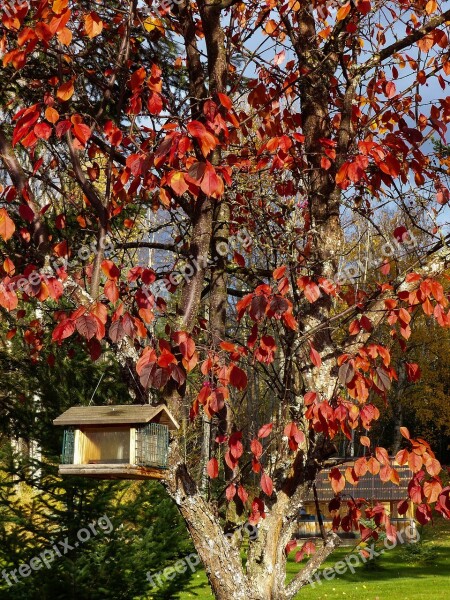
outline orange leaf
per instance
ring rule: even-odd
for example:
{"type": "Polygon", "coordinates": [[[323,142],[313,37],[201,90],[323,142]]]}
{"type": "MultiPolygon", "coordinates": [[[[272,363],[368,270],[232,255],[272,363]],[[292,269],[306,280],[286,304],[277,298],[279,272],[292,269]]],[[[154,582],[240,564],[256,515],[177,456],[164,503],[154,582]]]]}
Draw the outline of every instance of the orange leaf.
{"type": "Polygon", "coordinates": [[[401,466],[405,465],[408,461],[409,453],[407,449],[404,449],[399,451],[396,455],[395,459],[397,463],[401,466]]]}
{"type": "Polygon", "coordinates": [[[435,42],[434,36],[432,32],[431,32],[427,34],[417,42],[418,44],[419,49],[424,52],[428,52],[433,46],[435,42]]]}
{"type": "Polygon", "coordinates": [[[6,273],[11,276],[14,275],[15,271],[15,267],[13,262],[12,261],[8,256],[4,261],[3,264],[3,268],[6,273]]]}
{"type": "Polygon", "coordinates": [[[119,291],[115,281],[109,279],[106,283],[104,287],[104,293],[105,295],[111,303],[114,303],[118,301],[119,297],[119,291]]]}
{"type": "Polygon", "coordinates": [[[435,12],[437,8],[437,4],[436,0],[429,0],[426,5],[425,8],[426,13],[429,15],[430,15],[435,12]]]}
{"type": "Polygon", "coordinates": [[[14,233],[15,229],[15,225],[7,213],[6,209],[2,208],[0,210],[0,236],[4,241],[8,241],[14,233]]]}
{"type": "Polygon", "coordinates": [[[72,40],[73,35],[70,29],[66,27],[64,27],[57,33],[57,37],[60,43],[65,46],[69,46],[72,40]]]}
{"type": "Polygon", "coordinates": [[[45,116],[46,120],[53,124],[57,122],[59,118],[59,114],[55,109],[51,107],[47,107],[46,111],[45,112],[45,116]]]}
{"type": "Polygon", "coordinates": [[[273,271],[273,278],[276,280],[281,279],[284,275],[286,271],[286,266],[282,266],[277,268],[273,271]]]}
{"type": "Polygon", "coordinates": [[[74,87],[72,79],[60,86],[56,94],[58,99],[64,102],[70,100],[70,99],[73,95],[74,91],[74,87]]]}
{"type": "Polygon", "coordinates": [[[67,7],[68,5],[68,0],[54,0],[52,7],[52,11],[57,15],[61,14],[67,7]]]}
{"type": "Polygon", "coordinates": [[[97,36],[102,32],[103,28],[103,22],[99,16],[96,12],[91,12],[89,15],[85,15],[84,19],[85,23],[85,29],[87,34],[91,39],[97,36]]]}
{"type": "Polygon", "coordinates": [[[180,171],[173,171],[169,173],[167,178],[170,186],[177,196],[181,196],[188,190],[188,186],[185,180],[184,173],[180,171]]]}
{"type": "Polygon", "coordinates": [[[428,503],[432,503],[436,502],[442,490],[442,486],[438,479],[432,479],[432,480],[425,482],[423,487],[424,493],[427,499],[428,503]]]}
{"type": "Polygon", "coordinates": [[[347,17],[351,9],[351,5],[349,1],[348,3],[339,8],[338,12],[337,10],[336,18],[338,21],[343,20],[347,17]]]}
{"type": "Polygon", "coordinates": [[[345,486],[345,479],[344,477],[338,468],[334,468],[330,470],[329,478],[331,481],[331,485],[334,492],[336,494],[340,493],[344,488],[345,486]]]}
{"type": "Polygon", "coordinates": [[[408,464],[410,468],[413,473],[417,473],[421,468],[423,464],[423,460],[421,456],[420,456],[414,452],[410,452],[408,462],[408,464]]]}
{"type": "Polygon", "coordinates": [[[410,435],[409,430],[405,427],[400,427],[400,431],[401,435],[407,439],[410,439],[410,435]]]}

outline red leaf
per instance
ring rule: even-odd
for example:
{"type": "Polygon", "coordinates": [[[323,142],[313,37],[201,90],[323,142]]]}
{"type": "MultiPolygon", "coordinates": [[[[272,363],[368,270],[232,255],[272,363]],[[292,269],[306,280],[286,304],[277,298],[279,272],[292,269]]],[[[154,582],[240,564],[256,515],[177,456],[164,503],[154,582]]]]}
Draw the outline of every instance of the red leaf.
{"type": "Polygon", "coordinates": [[[233,499],[236,493],[236,488],[235,484],[230,484],[226,489],[226,497],[228,501],[229,502],[233,499]]]}
{"type": "Polygon", "coordinates": [[[363,315],[360,320],[360,324],[362,328],[366,330],[367,332],[371,332],[373,330],[373,326],[370,320],[364,315],[363,315]]]}
{"type": "Polygon", "coordinates": [[[231,454],[234,459],[238,459],[242,456],[243,452],[243,446],[241,441],[242,437],[242,432],[235,432],[230,436],[228,444],[229,444],[231,454]]]}
{"type": "Polygon", "coordinates": [[[252,505],[252,511],[248,519],[250,524],[255,525],[261,520],[265,518],[264,506],[264,502],[259,498],[254,498],[252,505]]]}
{"type": "MultiPolygon", "coordinates": [[[[29,205],[27,204],[22,203],[19,207],[19,213],[22,218],[30,223],[34,222],[35,215],[33,211],[29,205]]],[[[0,227],[1,225],[1,214],[0,216],[0,227]]],[[[1,236],[1,232],[0,230],[0,234],[1,236]]]]}
{"type": "Polygon", "coordinates": [[[232,108],[232,102],[230,98],[226,95],[222,93],[218,93],[217,95],[220,102],[223,107],[229,110],[232,108]]]}
{"type": "Polygon", "coordinates": [[[409,508],[409,501],[407,500],[403,500],[397,503],[397,510],[399,515],[403,515],[406,514],[409,508]]]}
{"type": "Polygon", "coordinates": [[[221,178],[217,175],[215,168],[207,161],[204,174],[202,178],[200,186],[202,191],[208,196],[216,197],[222,195],[224,188],[223,182],[221,178]]]}
{"type": "Polygon", "coordinates": [[[245,372],[241,369],[235,365],[232,365],[230,372],[230,384],[240,390],[246,389],[247,385],[247,376],[245,372]]]}
{"type": "Polygon", "coordinates": [[[90,356],[92,361],[96,361],[101,356],[102,352],[102,348],[100,343],[97,339],[93,338],[88,341],[87,345],[89,350],[90,356]]]}
{"type": "Polygon", "coordinates": [[[209,476],[209,477],[213,479],[218,477],[219,470],[218,463],[217,459],[214,457],[208,461],[207,466],[207,472],[209,476]]]}
{"type": "Polygon", "coordinates": [[[79,317],[76,321],[76,328],[79,334],[89,340],[95,336],[97,332],[97,325],[93,317],[89,315],[84,315],[79,317]]]}
{"type": "Polygon", "coordinates": [[[284,275],[286,271],[286,266],[282,266],[277,268],[273,271],[273,277],[276,281],[277,280],[281,279],[284,275]]]}
{"type": "Polygon", "coordinates": [[[151,95],[148,100],[147,104],[150,114],[155,115],[157,115],[162,111],[163,107],[163,102],[162,98],[160,94],[156,92],[152,92],[151,95]]]}
{"type": "Polygon", "coordinates": [[[47,123],[43,122],[39,123],[34,126],[34,132],[36,136],[40,139],[48,140],[50,137],[52,133],[52,127],[50,127],[47,123]]]}
{"type": "Polygon", "coordinates": [[[257,436],[260,438],[264,438],[269,436],[273,428],[273,424],[271,423],[264,425],[259,429],[257,436]]]}
{"type": "Polygon", "coordinates": [[[76,123],[73,127],[73,131],[75,136],[81,144],[84,147],[91,136],[91,130],[88,125],[81,123],[76,123]]]}
{"type": "Polygon", "coordinates": [[[285,548],[285,552],[287,555],[293,550],[296,548],[298,543],[297,540],[294,539],[289,541],[285,548]]]}
{"type": "Polygon", "coordinates": [[[114,303],[118,301],[119,297],[119,290],[114,280],[109,279],[106,283],[104,287],[104,293],[108,300],[112,303],[114,303]]]}
{"type": "Polygon", "coordinates": [[[239,485],[238,488],[238,495],[242,502],[245,504],[248,499],[248,494],[245,489],[242,485],[239,485]]]}
{"type": "Polygon", "coordinates": [[[70,337],[75,331],[75,325],[73,321],[68,318],[57,325],[52,334],[52,341],[61,341],[66,338],[70,337]]]}
{"type": "Polygon", "coordinates": [[[265,473],[264,472],[261,478],[261,489],[269,496],[271,496],[273,492],[273,483],[271,478],[265,473]]]}
{"type": "Polygon", "coordinates": [[[201,122],[194,120],[189,123],[188,122],[187,128],[188,132],[194,137],[201,137],[205,135],[206,135],[207,131],[205,127],[201,122]]]}
{"type": "Polygon", "coordinates": [[[285,426],[284,433],[288,438],[290,449],[293,451],[297,450],[299,445],[305,443],[305,437],[304,433],[300,431],[295,423],[292,422],[285,426]]]}
{"type": "Polygon", "coordinates": [[[258,459],[262,456],[263,450],[262,444],[256,439],[253,439],[251,442],[250,448],[256,459],[258,459]]]}
{"type": "Polygon", "coordinates": [[[312,363],[317,367],[321,367],[322,363],[320,354],[317,351],[314,347],[312,342],[309,342],[310,346],[310,358],[312,363]]]}
{"type": "Polygon", "coordinates": [[[120,275],[120,271],[116,265],[110,260],[104,260],[101,265],[102,270],[108,279],[114,280],[118,279],[120,275]]]}
{"type": "Polygon", "coordinates": [[[426,525],[431,519],[431,510],[429,506],[425,504],[422,503],[417,507],[416,512],[416,518],[418,522],[422,525],[426,525]]]}
{"type": "Polygon", "coordinates": [[[408,380],[413,382],[418,381],[421,377],[421,371],[419,365],[418,365],[414,363],[405,363],[406,372],[408,380]]]}
{"type": "Polygon", "coordinates": [[[391,81],[390,81],[386,83],[385,91],[386,89],[386,96],[390,99],[394,97],[397,93],[395,84],[391,81]]]}

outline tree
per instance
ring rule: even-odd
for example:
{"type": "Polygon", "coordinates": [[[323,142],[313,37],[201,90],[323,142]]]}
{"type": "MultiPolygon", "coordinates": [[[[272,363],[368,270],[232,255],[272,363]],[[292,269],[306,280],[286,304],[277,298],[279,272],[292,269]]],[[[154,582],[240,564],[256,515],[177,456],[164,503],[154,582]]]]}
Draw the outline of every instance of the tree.
{"type": "MultiPolygon", "coordinates": [[[[131,387],[135,398],[165,401],[180,420],[189,438],[176,437],[171,444],[170,469],[164,484],[184,518],[217,599],[292,599],[339,542],[337,534],[330,533],[294,579],[285,586],[286,557],[299,507],[325,463],[335,452],[336,433],[359,434],[368,454],[343,475],[337,462],[331,472],[335,528],[358,529],[364,537],[377,534],[364,525],[371,517],[392,539],[396,532],[382,506],[341,499],[340,493],[368,470],[385,481],[398,481],[398,474],[385,449],[372,446],[367,434],[380,415],[373,398],[384,399],[397,373],[381,332],[386,322],[395,344],[406,353],[412,315],[421,311],[441,327],[449,327],[447,292],[440,281],[449,257],[444,216],[448,197],[444,156],[429,156],[431,135],[444,137],[450,108],[446,98],[427,100],[427,86],[446,88],[450,67],[447,55],[449,11],[435,1],[264,2],[224,0],[124,3],[122,7],[83,3],[80,8],[68,0],[32,0],[13,16],[3,16],[3,75],[15,84],[2,106],[5,122],[0,140],[0,155],[10,179],[6,184],[0,224],[6,253],[0,302],[14,320],[24,318],[18,302],[56,304],[53,344],[72,338],[87,347],[94,361],[109,343],[124,371],[140,377],[131,387]],[[349,279],[345,251],[355,213],[378,228],[374,215],[383,202],[414,215],[408,199],[418,190],[427,209],[430,244],[406,270],[395,271],[391,253],[381,255],[374,286],[349,279]],[[183,50],[171,69],[137,40],[145,29],[151,37],[172,36],[183,50]],[[73,204],[68,230],[55,201],[40,207],[38,181],[51,188],[64,172],[78,191],[74,198],[58,187],[58,201],[65,208],[73,204]],[[257,539],[250,541],[244,568],[238,546],[227,535],[236,520],[236,514],[258,528],[257,539]],[[49,272],[52,258],[77,252],[87,238],[96,240],[94,255],[49,272]],[[140,265],[129,251],[144,248],[155,250],[153,265],[140,265]],[[138,240],[137,217],[148,211],[151,236],[138,240]],[[105,110],[118,80],[121,84],[114,119],[105,110]],[[38,85],[26,64],[35,64],[48,75],[38,85]],[[249,231],[253,243],[243,250],[238,234],[249,231]],[[220,489],[205,482],[205,474],[226,484],[220,489]],[[98,69],[84,58],[101,55],[98,69]],[[123,242],[125,231],[132,230],[133,242],[123,242]],[[106,189],[96,183],[103,168],[106,189]],[[113,243],[105,256],[105,239],[113,243]]],[[[440,467],[428,443],[403,429],[404,446],[395,459],[413,470],[409,496],[399,509],[414,501],[421,524],[430,520],[432,506],[449,518],[449,491],[439,479],[440,467]]],[[[409,250],[405,226],[379,234],[409,250]]]]}

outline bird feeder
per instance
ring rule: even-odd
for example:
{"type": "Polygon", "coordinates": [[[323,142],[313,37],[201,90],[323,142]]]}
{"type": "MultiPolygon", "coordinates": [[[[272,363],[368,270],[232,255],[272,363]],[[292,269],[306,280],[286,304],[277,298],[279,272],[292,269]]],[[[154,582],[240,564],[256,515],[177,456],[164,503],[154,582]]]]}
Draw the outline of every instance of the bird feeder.
{"type": "Polygon", "coordinates": [[[72,407],[53,421],[54,425],[64,427],[63,447],[59,474],[89,477],[100,479],[162,479],[168,463],[169,431],[178,429],[179,425],[165,405],[156,406],[144,405],[121,405],[119,406],[88,406],[72,407]]]}

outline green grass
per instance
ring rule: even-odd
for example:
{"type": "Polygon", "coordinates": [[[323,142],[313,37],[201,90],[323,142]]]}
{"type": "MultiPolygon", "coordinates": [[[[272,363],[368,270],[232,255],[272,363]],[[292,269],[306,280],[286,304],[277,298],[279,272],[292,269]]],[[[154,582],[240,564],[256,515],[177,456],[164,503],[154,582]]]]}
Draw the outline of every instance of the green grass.
{"type": "MultiPolygon", "coordinates": [[[[438,520],[434,526],[428,526],[421,531],[421,549],[417,547],[413,553],[399,546],[391,550],[386,550],[381,557],[372,562],[356,567],[354,575],[349,571],[342,575],[337,575],[333,580],[327,581],[322,578],[322,584],[304,588],[296,598],[303,600],[400,600],[447,600],[450,596],[450,523],[438,520]]],[[[193,574],[188,586],[179,596],[179,600],[214,600],[204,571],[200,570],[193,574]]],[[[351,547],[337,549],[322,568],[329,568],[347,555],[351,547]]],[[[287,578],[291,579],[300,568],[294,561],[295,552],[289,556],[287,578]]]]}

